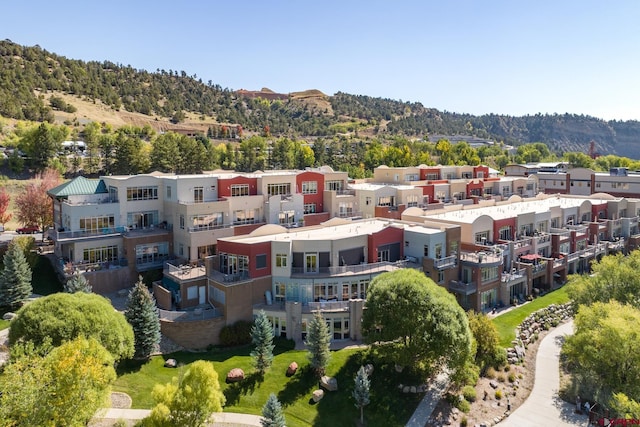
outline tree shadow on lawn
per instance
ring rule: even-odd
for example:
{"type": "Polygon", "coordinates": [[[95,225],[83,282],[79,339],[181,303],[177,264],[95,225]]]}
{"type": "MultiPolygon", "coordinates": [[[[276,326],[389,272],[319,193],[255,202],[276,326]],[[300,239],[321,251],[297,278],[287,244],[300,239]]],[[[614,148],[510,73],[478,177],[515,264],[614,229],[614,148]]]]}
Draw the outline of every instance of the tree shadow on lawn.
{"type": "Polygon", "coordinates": [[[278,393],[277,397],[283,407],[289,406],[298,400],[303,396],[309,394],[318,387],[318,380],[310,365],[306,365],[301,368],[286,384],[285,388],[278,393]]]}
{"type": "Polygon", "coordinates": [[[255,372],[244,378],[246,379],[230,384],[228,388],[224,392],[226,399],[226,406],[232,406],[238,404],[242,395],[253,394],[258,383],[263,382],[264,380],[264,376],[258,372],[255,372]]]}
{"type": "Polygon", "coordinates": [[[394,363],[390,363],[381,358],[375,351],[368,350],[355,353],[350,356],[335,376],[338,382],[339,390],[334,392],[326,392],[324,397],[317,405],[317,416],[313,422],[313,427],[334,427],[338,425],[354,425],[359,419],[360,411],[355,406],[355,402],[352,396],[354,388],[354,380],[359,368],[370,363],[375,368],[370,377],[370,404],[364,407],[365,424],[370,427],[379,426],[383,427],[398,426],[404,426],[410,418],[424,394],[404,394],[398,389],[398,384],[413,385],[418,385],[424,380],[418,379],[424,374],[406,368],[400,373],[396,372],[394,363]]]}

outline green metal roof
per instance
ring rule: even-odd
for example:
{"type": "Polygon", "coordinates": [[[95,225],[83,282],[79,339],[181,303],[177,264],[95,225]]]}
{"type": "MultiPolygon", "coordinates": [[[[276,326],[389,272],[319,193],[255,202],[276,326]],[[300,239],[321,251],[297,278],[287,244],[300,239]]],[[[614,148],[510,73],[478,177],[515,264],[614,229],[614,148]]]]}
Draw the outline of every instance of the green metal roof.
{"type": "Polygon", "coordinates": [[[49,194],[55,197],[64,197],[72,195],[79,195],[102,194],[108,192],[105,183],[100,179],[88,179],[82,176],[79,176],[48,191],[49,194]]]}

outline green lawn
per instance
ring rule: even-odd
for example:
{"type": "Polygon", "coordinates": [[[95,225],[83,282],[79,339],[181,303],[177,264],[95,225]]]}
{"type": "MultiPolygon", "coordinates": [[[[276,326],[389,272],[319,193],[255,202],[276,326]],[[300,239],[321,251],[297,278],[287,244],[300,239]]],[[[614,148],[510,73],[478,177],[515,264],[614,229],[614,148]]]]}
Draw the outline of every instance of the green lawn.
{"type": "Polygon", "coordinates": [[[0,319],[0,330],[7,329],[9,326],[10,322],[5,320],[0,319]]]}
{"type": "MultiPolygon", "coordinates": [[[[331,427],[354,425],[360,411],[355,407],[351,396],[355,374],[360,366],[374,359],[367,350],[346,349],[334,352],[326,374],[337,377],[339,391],[328,392],[320,403],[314,404],[310,400],[313,390],[318,388],[317,381],[308,369],[307,352],[290,349],[279,344],[272,367],[266,373],[263,382],[257,379],[251,366],[250,347],[230,350],[201,353],[180,352],[167,356],[155,358],[141,366],[122,366],[113,389],[131,394],[134,408],[152,408],[151,390],[155,384],[168,382],[180,373],[177,369],[163,368],[165,358],[174,358],[181,364],[187,364],[197,360],[211,360],[218,373],[221,385],[227,400],[224,411],[259,415],[270,393],[274,392],[284,407],[288,427],[324,426],[331,427]],[[242,368],[247,376],[243,382],[229,385],[224,381],[228,371],[237,367],[242,368]],[[298,373],[290,378],[285,375],[287,367],[293,360],[299,364],[298,373]]],[[[365,408],[365,417],[369,427],[382,426],[389,427],[404,426],[411,416],[421,398],[420,394],[404,395],[395,387],[400,384],[418,385],[417,377],[406,369],[402,374],[396,373],[392,365],[373,362],[375,369],[372,376],[371,393],[371,404],[365,408]]]]}
{"type": "Polygon", "coordinates": [[[552,304],[562,304],[568,302],[569,298],[564,287],[560,288],[512,310],[504,314],[495,317],[493,321],[498,331],[500,339],[500,345],[504,347],[511,347],[511,343],[515,338],[515,328],[531,313],[552,304]]]}

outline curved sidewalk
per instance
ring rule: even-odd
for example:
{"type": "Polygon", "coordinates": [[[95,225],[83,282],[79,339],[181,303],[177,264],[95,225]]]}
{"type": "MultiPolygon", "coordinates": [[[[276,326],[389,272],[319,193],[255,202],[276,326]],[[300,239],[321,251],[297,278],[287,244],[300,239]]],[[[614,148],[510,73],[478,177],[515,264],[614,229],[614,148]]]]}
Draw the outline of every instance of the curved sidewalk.
{"type": "MultiPolygon", "coordinates": [[[[260,416],[245,414],[225,412],[212,414],[215,421],[206,425],[210,427],[261,427],[260,416]]],[[[95,419],[112,420],[116,421],[121,419],[126,420],[139,420],[149,416],[150,410],[143,409],[129,409],[107,408],[97,413],[95,419]]]]}
{"type": "Polygon", "coordinates": [[[536,366],[534,386],[527,400],[508,417],[499,424],[500,427],[557,427],[588,426],[588,417],[584,415],[574,413],[575,405],[563,401],[558,395],[560,379],[559,370],[559,359],[561,347],[565,337],[573,333],[573,321],[569,321],[550,332],[540,343],[536,358],[536,366]]]}

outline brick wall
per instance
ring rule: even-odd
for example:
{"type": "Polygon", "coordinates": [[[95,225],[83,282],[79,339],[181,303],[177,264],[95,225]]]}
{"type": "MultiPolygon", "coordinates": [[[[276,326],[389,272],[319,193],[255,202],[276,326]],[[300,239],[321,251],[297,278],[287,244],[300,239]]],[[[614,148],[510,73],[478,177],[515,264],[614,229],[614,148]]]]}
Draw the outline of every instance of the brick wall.
{"type": "Polygon", "coordinates": [[[210,345],[215,345],[219,344],[219,338],[221,329],[225,326],[225,320],[222,316],[218,318],[186,322],[182,321],[175,322],[161,319],[160,321],[162,333],[177,344],[189,349],[203,349],[210,345]]]}

